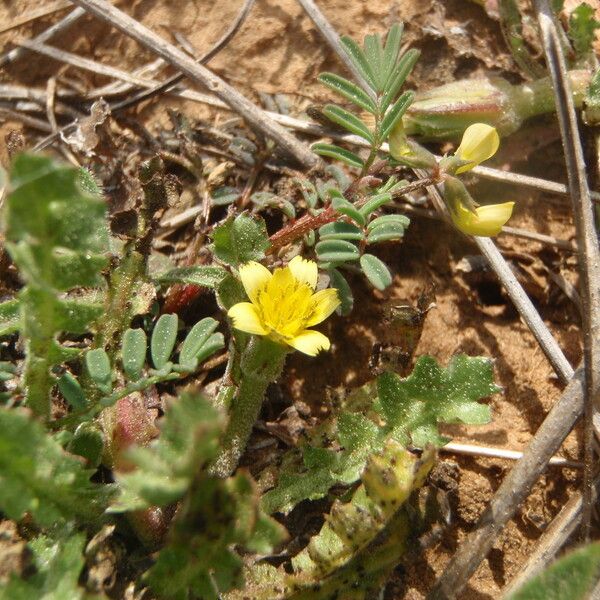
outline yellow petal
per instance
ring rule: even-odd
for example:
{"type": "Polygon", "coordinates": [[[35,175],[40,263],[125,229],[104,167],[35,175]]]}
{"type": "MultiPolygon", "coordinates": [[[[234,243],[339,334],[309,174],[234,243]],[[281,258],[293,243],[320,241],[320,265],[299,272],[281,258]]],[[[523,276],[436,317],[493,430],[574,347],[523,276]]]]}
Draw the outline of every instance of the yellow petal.
{"type": "Polygon", "coordinates": [[[230,308],[227,314],[233,321],[233,327],[242,331],[249,333],[261,335],[266,335],[268,332],[263,325],[259,314],[256,308],[253,304],[246,302],[242,302],[234,305],[230,308]]]}
{"type": "Polygon", "coordinates": [[[325,335],[317,331],[309,330],[305,330],[294,338],[285,341],[291,346],[299,351],[311,356],[315,356],[320,350],[328,350],[330,347],[330,341],[325,335]]]}
{"type": "Polygon", "coordinates": [[[258,293],[260,290],[265,288],[267,283],[271,280],[272,276],[271,272],[265,267],[259,263],[254,261],[251,261],[240,266],[239,269],[240,278],[247,295],[252,302],[256,302],[258,293]]]}
{"type": "Polygon", "coordinates": [[[459,204],[457,210],[458,212],[451,211],[452,219],[456,227],[465,233],[472,235],[488,237],[497,235],[501,230],[502,226],[508,221],[512,214],[514,202],[506,202],[506,203],[482,206],[475,209],[475,214],[459,204]]]}
{"type": "Polygon", "coordinates": [[[499,136],[495,128],[489,125],[481,123],[476,123],[468,127],[465,131],[460,145],[455,154],[461,159],[470,163],[458,168],[456,172],[458,174],[469,170],[494,155],[498,149],[500,141],[499,136]]]}
{"type": "Polygon", "coordinates": [[[318,268],[315,262],[305,259],[300,256],[296,256],[291,260],[287,266],[295,278],[299,281],[308,285],[313,289],[316,287],[318,275],[318,268]]]}
{"type": "Polygon", "coordinates": [[[307,327],[312,326],[321,322],[331,315],[341,303],[336,289],[330,288],[315,293],[311,299],[314,304],[313,311],[306,324],[307,327]]]}

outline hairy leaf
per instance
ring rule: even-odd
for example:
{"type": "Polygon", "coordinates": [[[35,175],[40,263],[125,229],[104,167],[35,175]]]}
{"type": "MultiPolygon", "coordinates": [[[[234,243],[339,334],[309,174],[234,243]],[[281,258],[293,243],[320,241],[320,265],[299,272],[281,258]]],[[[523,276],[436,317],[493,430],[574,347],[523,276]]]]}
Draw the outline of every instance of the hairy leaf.
{"type": "Polygon", "coordinates": [[[10,518],[19,520],[28,512],[39,525],[46,527],[63,522],[71,522],[77,519],[86,522],[93,522],[101,516],[114,490],[113,486],[96,484],[88,481],[95,471],[84,468],[79,460],[63,451],[62,447],[45,432],[41,424],[15,411],[0,410],[0,509],[10,518]]]}
{"type": "Polygon", "coordinates": [[[350,112],[336,105],[329,104],[324,108],[323,113],[325,116],[351,133],[353,133],[363,138],[372,144],[374,141],[373,134],[362,120],[350,112]]]}
{"type": "Polygon", "coordinates": [[[438,433],[438,426],[443,423],[456,423],[481,424],[489,421],[490,408],[476,401],[500,390],[493,382],[492,363],[487,359],[462,355],[452,358],[447,368],[443,368],[431,357],[420,357],[410,377],[403,378],[393,373],[384,373],[377,378],[376,386],[370,383],[352,392],[342,404],[339,418],[330,419],[314,430],[303,448],[301,458],[294,450],[284,457],[277,486],[263,495],[263,506],[267,512],[287,512],[305,498],[315,499],[324,496],[330,488],[337,484],[348,484],[356,480],[370,454],[382,448],[387,441],[393,438],[404,445],[410,441],[419,448],[431,444],[439,447],[448,441],[438,433]],[[375,422],[370,418],[374,410],[381,414],[375,422]],[[334,440],[332,447],[323,440],[334,440]]]}
{"type": "Polygon", "coordinates": [[[215,255],[219,260],[236,267],[251,260],[258,261],[264,258],[266,250],[270,244],[264,221],[243,213],[237,216],[232,216],[228,218],[213,231],[213,248],[215,255]]]}
{"type": "Polygon", "coordinates": [[[392,282],[392,276],[384,262],[375,256],[367,253],[364,253],[360,259],[360,265],[366,277],[375,288],[379,290],[383,290],[389,286],[392,282]]]}
{"type": "Polygon", "coordinates": [[[576,7],[570,14],[568,34],[573,43],[574,48],[578,55],[585,55],[591,51],[596,31],[600,26],[600,22],[595,17],[595,9],[584,1],[576,7]]]}
{"type": "Polygon", "coordinates": [[[78,586],[78,580],[84,565],[83,553],[85,542],[85,533],[75,533],[54,539],[44,536],[37,537],[28,544],[32,557],[32,562],[36,572],[28,577],[19,578],[13,575],[5,585],[0,585],[0,600],[30,600],[37,598],[48,600],[78,600],[85,597],[85,590],[78,586]]]}
{"type": "Polygon", "coordinates": [[[227,271],[221,267],[213,266],[194,266],[190,267],[183,267],[172,269],[160,275],[156,280],[162,284],[175,284],[180,283],[196,285],[213,289],[218,287],[221,282],[227,275],[227,271]]]}
{"type": "Polygon", "coordinates": [[[593,543],[570,553],[556,562],[544,571],[525,584],[516,592],[510,595],[506,600],[561,600],[565,599],[574,600],[585,600],[592,597],[591,593],[598,581],[598,576],[600,572],[600,543],[593,543]]]}

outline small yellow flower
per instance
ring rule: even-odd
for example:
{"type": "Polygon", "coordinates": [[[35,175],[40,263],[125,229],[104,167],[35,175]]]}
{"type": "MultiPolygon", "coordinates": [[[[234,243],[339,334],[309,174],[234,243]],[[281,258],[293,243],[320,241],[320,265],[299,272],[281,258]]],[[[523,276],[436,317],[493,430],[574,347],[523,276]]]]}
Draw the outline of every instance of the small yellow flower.
{"type": "Polygon", "coordinates": [[[467,234],[486,237],[497,235],[501,230],[502,226],[508,221],[512,214],[514,202],[506,202],[500,204],[486,205],[475,208],[475,212],[470,211],[460,203],[456,203],[455,209],[449,211],[453,222],[457,228],[467,234]]]}
{"type": "Polygon", "coordinates": [[[332,288],[314,292],[317,283],[318,271],[316,263],[297,256],[284,268],[278,268],[272,273],[261,264],[251,261],[239,267],[240,278],[250,301],[238,303],[231,307],[228,312],[235,328],[249,333],[266,336],[277,342],[286,344],[306,354],[314,356],[321,350],[329,350],[330,340],[321,333],[308,328],[321,322],[331,315],[340,304],[336,289],[332,288]]]}
{"type": "Polygon", "coordinates": [[[464,161],[468,161],[468,164],[461,166],[456,170],[456,174],[462,173],[471,169],[477,165],[493,156],[497,152],[500,141],[499,136],[495,128],[489,125],[481,123],[476,123],[468,127],[464,133],[460,144],[455,154],[459,158],[464,161]]]}

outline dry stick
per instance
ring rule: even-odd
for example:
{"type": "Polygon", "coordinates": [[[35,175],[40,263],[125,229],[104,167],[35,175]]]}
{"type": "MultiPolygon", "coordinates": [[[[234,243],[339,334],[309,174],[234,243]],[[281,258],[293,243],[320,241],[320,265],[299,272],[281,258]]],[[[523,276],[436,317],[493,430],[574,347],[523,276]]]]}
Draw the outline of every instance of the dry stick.
{"type": "Polygon", "coordinates": [[[361,83],[361,87],[372,97],[376,97],[369,85],[349,57],[342,49],[339,37],[337,33],[316,5],[313,0],[297,0],[328,43],[356,80],[361,83]]]}
{"type": "MultiPolygon", "coordinates": [[[[504,597],[508,597],[515,592],[526,582],[544,569],[576,530],[581,520],[583,508],[582,492],[578,492],[570,498],[537,541],[536,546],[528,558],[526,563],[503,591],[504,597]]],[[[600,485],[600,478],[596,478],[593,488],[596,499],[600,485]]]]}
{"type": "MultiPolygon", "coordinates": [[[[493,447],[481,446],[456,442],[449,442],[440,448],[441,452],[477,457],[483,457],[496,458],[510,460],[518,460],[522,458],[524,452],[493,447]]],[[[554,456],[549,461],[547,465],[563,467],[582,468],[582,463],[558,456],[554,456]]]]}
{"type": "Polygon", "coordinates": [[[12,29],[14,29],[35,20],[48,16],[59,11],[66,10],[69,6],[67,0],[57,0],[48,6],[40,7],[31,11],[7,24],[0,25],[0,33],[3,33],[12,29]]]}
{"type": "Polygon", "coordinates": [[[231,86],[177,48],[137,21],[104,0],[72,0],[72,2],[112,25],[162,57],[192,79],[206,87],[224,101],[235,111],[242,115],[249,124],[277,142],[283,150],[307,168],[312,168],[320,163],[320,159],[285,129],[270,119],[256,106],[231,86]]]}
{"type": "Polygon", "coordinates": [[[31,50],[78,68],[123,81],[134,85],[147,87],[155,85],[155,82],[133,75],[126,71],[85,58],[80,56],[45,44],[28,40],[21,41],[21,45],[31,50]]]}
{"type": "MultiPolygon", "coordinates": [[[[256,0],[245,0],[244,5],[229,28],[224,34],[213,46],[208,52],[199,59],[199,64],[205,64],[210,61],[213,57],[225,47],[237,32],[247,17],[256,0]]],[[[178,73],[152,89],[142,91],[134,96],[114,105],[111,110],[120,110],[128,108],[161,93],[171,89],[184,78],[184,73],[178,73]]]]}
{"type": "Polygon", "coordinates": [[[556,105],[568,174],[568,181],[573,207],[579,257],[578,261],[581,291],[584,357],[584,366],[586,382],[584,438],[584,465],[582,534],[585,540],[589,539],[591,523],[592,499],[592,489],[594,473],[594,436],[593,415],[595,409],[600,409],[600,398],[594,395],[600,375],[600,254],[594,219],[594,214],[587,181],[586,169],[573,100],[561,43],[555,26],[553,14],[546,0],[536,0],[535,5],[547,63],[552,79],[556,105]]]}
{"type": "MultiPolygon", "coordinates": [[[[84,15],[85,11],[81,8],[75,8],[75,9],[59,21],[32,39],[35,42],[45,42],[66,30],[84,15]]],[[[0,56],[0,68],[16,60],[22,56],[27,52],[27,49],[23,47],[18,47],[0,56]]]]}

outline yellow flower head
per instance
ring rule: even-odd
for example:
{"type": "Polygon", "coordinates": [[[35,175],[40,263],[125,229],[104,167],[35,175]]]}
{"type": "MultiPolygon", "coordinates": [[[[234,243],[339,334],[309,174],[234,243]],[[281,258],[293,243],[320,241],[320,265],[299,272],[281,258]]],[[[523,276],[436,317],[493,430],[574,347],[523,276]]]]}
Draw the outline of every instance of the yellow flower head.
{"type": "Polygon", "coordinates": [[[493,156],[497,151],[500,143],[499,136],[495,128],[489,125],[481,123],[471,124],[465,131],[460,144],[454,155],[464,161],[468,161],[468,164],[461,166],[456,170],[456,174],[462,173],[471,169],[477,165],[493,156]]]}
{"type": "Polygon", "coordinates": [[[249,333],[266,336],[279,343],[284,343],[306,354],[314,356],[321,350],[329,350],[330,340],[321,333],[308,328],[325,320],[341,304],[336,290],[332,288],[314,292],[317,283],[318,271],[316,263],[297,256],[284,268],[278,268],[272,273],[261,264],[251,261],[241,266],[239,272],[242,283],[250,301],[238,303],[231,307],[228,312],[235,328],[249,333]]]}
{"type": "Polygon", "coordinates": [[[460,203],[457,203],[453,210],[449,211],[453,222],[457,228],[467,234],[486,237],[497,235],[501,230],[502,226],[508,221],[512,214],[514,202],[504,202],[506,203],[480,206],[474,209],[475,212],[470,211],[460,203]]]}

